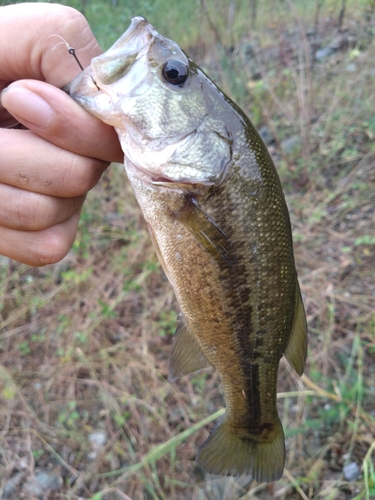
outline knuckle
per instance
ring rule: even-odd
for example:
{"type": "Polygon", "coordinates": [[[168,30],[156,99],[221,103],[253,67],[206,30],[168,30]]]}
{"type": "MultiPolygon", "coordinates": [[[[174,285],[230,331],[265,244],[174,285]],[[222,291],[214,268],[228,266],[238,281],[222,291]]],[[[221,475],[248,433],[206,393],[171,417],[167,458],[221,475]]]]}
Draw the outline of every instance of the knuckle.
{"type": "Polygon", "coordinates": [[[70,30],[74,29],[78,33],[82,32],[82,31],[87,29],[89,25],[84,15],[74,8],[69,6],[60,6],[61,13],[64,16],[59,16],[60,20],[62,17],[63,21],[64,28],[70,30]]]}
{"type": "Polygon", "coordinates": [[[63,223],[54,226],[40,233],[35,240],[35,245],[32,254],[32,266],[44,266],[49,264],[53,264],[63,259],[68,252],[74,240],[77,230],[79,218],[79,214],[75,214],[69,219],[63,223]]]}
{"type": "Polygon", "coordinates": [[[59,222],[61,222],[79,209],[79,205],[78,201],[58,198],[30,191],[18,190],[12,200],[8,209],[8,222],[13,229],[32,231],[40,231],[48,228],[59,222]]]}
{"type": "Polygon", "coordinates": [[[62,236],[58,233],[52,230],[47,231],[44,237],[34,249],[31,259],[33,267],[41,267],[49,264],[53,264],[63,259],[68,252],[70,247],[62,236]]]}
{"type": "Polygon", "coordinates": [[[60,16],[61,28],[64,34],[74,41],[79,40],[80,49],[91,51],[94,50],[96,56],[99,52],[97,42],[93,36],[92,31],[88,22],[84,15],[74,8],[69,6],[62,6],[62,16],[60,16]]]}
{"type": "Polygon", "coordinates": [[[98,181],[106,165],[103,161],[77,155],[73,155],[70,162],[70,165],[65,167],[62,171],[63,173],[62,183],[61,184],[62,188],[61,196],[68,197],[74,197],[81,196],[93,188],[98,181]]]}
{"type": "Polygon", "coordinates": [[[49,211],[44,199],[35,193],[31,192],[23,192],[18,200],[14,211],[17,222],[18,228],[33,231],[43,229],[47,225],[46,217],[48,217],[49,211]]]}

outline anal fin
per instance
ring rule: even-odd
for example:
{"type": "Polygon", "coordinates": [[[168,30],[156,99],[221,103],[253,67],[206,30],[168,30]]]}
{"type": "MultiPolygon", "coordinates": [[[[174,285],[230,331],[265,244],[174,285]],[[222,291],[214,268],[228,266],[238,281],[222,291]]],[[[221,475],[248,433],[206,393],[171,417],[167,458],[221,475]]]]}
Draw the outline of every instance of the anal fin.
{"type": "Polygon", "coordinates": [[[182,316],[180,316],[180,321],[174,337],[170,360],[168,380],[172,382],[183,376],[206,367],[210,365],[207,359],[194,336],[188,328],[182,316]]]}
{"type": "Polygon", "coordinates": [[[305,312],[303,304],[299,285],[297,279],[296,288],[295,310],[291,333],[288,343],[284,353],[285,357],[297,373],[297,374],[301,376],[304,370],[307,354],[307,328],[305,312]]]}

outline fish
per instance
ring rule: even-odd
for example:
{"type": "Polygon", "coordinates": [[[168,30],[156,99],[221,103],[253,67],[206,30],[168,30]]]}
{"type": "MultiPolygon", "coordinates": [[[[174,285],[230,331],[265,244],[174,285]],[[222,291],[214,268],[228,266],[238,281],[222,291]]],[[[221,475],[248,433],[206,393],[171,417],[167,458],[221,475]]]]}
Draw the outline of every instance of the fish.
{"type": "Polygon", "coordinates": [[[125,170],[148,227],[159,261],[173,288],[181,311],[171,351],[169,378],[170,382],[211,365],[217,370],[222,383],[226,407],[224,416],[198,450],[197,461],[207,473],[233,476],[247,474],[261,482],[272,482],[281,479],[285,464],[285,435],[277,410],[277,383],[279,362],[283,354],[297,374],[302,376],[307,354],[307,325],[295,264],[290,219],[279,177],[268,150],[248,117],[230,98],[226,96],[177,43],[164,37],[143,17],[135,17],[126,31],[107,52],[92,59],[91,64],[63,89],[85,110],[116,129],[124,154],[125,170]]]}

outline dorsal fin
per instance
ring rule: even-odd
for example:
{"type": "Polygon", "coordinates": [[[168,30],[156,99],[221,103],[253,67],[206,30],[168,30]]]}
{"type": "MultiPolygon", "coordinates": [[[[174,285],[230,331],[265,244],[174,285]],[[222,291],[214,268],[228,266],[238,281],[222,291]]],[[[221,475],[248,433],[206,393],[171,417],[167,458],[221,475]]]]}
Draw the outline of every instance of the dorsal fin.
{"type": "Polygon", "coordinates": [[[291,334],[286,348],[284,352],[285,357],[297,373],[297,374],[301,376],[304,370],[307,354],[307,328],[305,312],[302,300],[299,284],[297,279],[296,289],[295,308],[291,334]]]}
{"type": "Polygon", "coordinates": [[[182,315],[178,318],[180,319],[174,338],[170,360],[168,380],[172,382],[183,376],[206,367],[210,365],[194,336],[188,328],[182,315]]]}

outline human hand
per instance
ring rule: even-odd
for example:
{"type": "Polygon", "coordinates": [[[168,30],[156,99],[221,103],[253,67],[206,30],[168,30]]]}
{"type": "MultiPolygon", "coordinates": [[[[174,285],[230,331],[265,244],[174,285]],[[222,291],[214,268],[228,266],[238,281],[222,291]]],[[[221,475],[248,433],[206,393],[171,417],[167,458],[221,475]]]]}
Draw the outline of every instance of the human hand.
{"type": "Polygon", "coordinates": [[[87,192],[96,184],[110,161],[123,161],[123,156],[115,130],[88,114],[60,89],[74,78],[80,71],[74,58],[70,56],[64,44],[58,45],[61,39],[49,35],[60,35],[74,48],[81,63],[84,67],[90,64],[91,58],[102,53],[85,19],[79,12],[71,8],[55,4],[30,3],[0,7],[0,90],[7,88],[1,93],[0,116],[0,254],[34,266],[39,266],[56,262],[62,259],[69,250],[75,238],[81,209],[87,192]],[[27,130],[8,128],[17,123],[21,123],[27,130]]]}

